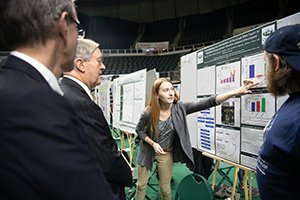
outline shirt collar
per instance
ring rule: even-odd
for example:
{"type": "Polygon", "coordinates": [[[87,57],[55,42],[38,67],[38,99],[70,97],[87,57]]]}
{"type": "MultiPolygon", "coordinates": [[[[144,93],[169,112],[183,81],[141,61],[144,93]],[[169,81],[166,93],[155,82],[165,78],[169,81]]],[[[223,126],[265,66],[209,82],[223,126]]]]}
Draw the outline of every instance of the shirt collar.
{"type": "Polygon", "coordinates": [[[63,95],[63,93],[60,87],[59,86],[57,79],[53,73],[44,65],[35,59],[25,54],[18,51],[12,51],[10,54],[23,60],[28,63],[36,69],[44,78],[52,89],[54,91],[61,95],[63,95]]]}
{"type": "Polygon", "coordinates": [[[93,99],[93,98],[89,89],[87,86],[88,85],[86,85],[81,81],[80,80],[69,75],[65,75],[62,77],[68,78],[74,81],[80,85],[88,95],[89,96],[92,101],[93,99]]]}

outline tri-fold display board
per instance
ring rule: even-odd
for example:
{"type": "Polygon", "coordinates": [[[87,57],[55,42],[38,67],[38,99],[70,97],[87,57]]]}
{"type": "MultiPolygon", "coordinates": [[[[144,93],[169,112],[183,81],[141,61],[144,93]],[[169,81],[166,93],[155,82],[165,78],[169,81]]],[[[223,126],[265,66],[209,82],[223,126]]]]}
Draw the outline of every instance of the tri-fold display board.
{"type": "MultiPolygon", "coordinates": [[[[278,98],[271,95],[266,88],[266,76],[267,70],[263,55],[263,46],[268,36],[278,28],[290,24],[291,21],[300,21],[300,12],[284,19],[268,23],[262,26],[204,48],[192,54],[183,56],[181,59],[182,66],[181,75],[182,75],[181,84],[182,95],[191,95],[188,97],[185,96],[184,100],[200,100],[209,96],[229,91],[240,87],[245,79],[252,80],[260,83],[252,89],[253,93],[240,97],[235,97],[228,100],[216,107],[201,111],[197,113],[195,118],[191,117],[188,120],[192,140],[197,138],[196,147],[202,151],[207,152],[245,166],[255,169],[258,152],[263,140],[263,130],[265,126],[282,104],[287,96],[278,98]],[[191,80],[196,80],[196,87],[191,89],[191,80]],[[187,64],[187,60],[196,59],[189,64],[187,64]],[[186,90],[194,90],[194,92],[183,92],[186,90]],[[196,126],[192,125],[197,122],[196,126]]],[[[191,140],[192,145],[196,143],[191,140]]]]}

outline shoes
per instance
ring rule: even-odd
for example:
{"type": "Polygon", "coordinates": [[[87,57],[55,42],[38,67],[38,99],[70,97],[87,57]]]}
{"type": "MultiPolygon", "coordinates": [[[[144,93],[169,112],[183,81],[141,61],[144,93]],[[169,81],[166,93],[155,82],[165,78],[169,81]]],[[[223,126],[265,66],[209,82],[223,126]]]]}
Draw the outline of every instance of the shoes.
{"type": "Polygon", "coordinates": [[[217,189],[215,193],[215,198],[220,199],[225,199],[227,198],[226,193],[226,188],[229,187],[230,187],[230,186],[223,184],[221,184],[217,189]]]}
{"type": "MultiPolygon", "coordinates": [[[[252,188],[254,187],[251,188],[252,192],[251,190],[252,197],[258,197],[259,196],[259,192],[257,188],[252,188]]],[[[244,191],[244,187],[243,183],[239,183],[239,186],[238,187],[243,191],[244,191]]],[[[249,189],[249,184],[248,186],[248,191],[249,189]]]]}

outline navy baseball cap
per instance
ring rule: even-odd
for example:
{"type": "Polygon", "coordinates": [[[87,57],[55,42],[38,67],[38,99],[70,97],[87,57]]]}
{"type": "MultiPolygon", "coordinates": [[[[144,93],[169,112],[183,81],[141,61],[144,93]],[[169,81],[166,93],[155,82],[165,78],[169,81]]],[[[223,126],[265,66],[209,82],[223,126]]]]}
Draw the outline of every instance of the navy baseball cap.
{"type": "Polygon", "coordinates": [[[295,24],[297,25],[291,25],[282,27],[278,29],[270,35],[267,39],[265,43],[264,49],[268,52],[277,54],[283,57],[289,65],[293,68],[298,71],[300,71],[300,24],[295,24]]]}

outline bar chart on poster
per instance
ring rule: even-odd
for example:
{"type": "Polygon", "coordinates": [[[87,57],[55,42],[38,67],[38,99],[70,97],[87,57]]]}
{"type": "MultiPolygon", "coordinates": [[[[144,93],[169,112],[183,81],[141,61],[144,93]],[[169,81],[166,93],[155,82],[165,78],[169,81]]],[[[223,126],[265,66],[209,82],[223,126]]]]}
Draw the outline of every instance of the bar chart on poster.
{"type": "Polygon", "coordinates": [[[236,62],[218,66],[216,68],[216,92],[218,93],[222,93],[239,87],[240,85],[240,61],[238,61],[236,62]]]}
{"type": "Polygon", "coordinates": [[[275,97],[273,96],[269,93],[262,93],[260,94],[255,94],[244,96],[241,97],[242,104],[241,107],[242,107],[241,112],[242,110],[241,123],[244,124],[254,125],[261,126],[265,126],[274,114],[275,112],[275,97]]]}
{"type": "MultiPolygon", "coordinates": [[[[208,108],[210,109],[203,110],[198,113],[198,146],[201,150],[215,154],[215,108],[208,108]]],[[[198,100],[204,99],[202,98],[198,98],[198,100]]]]}
{"type": "Polygon", "coordinates": [[[236,127],[240,127],[240,98],[232,98],[224,102],[220,105],[216,107],[216,124],[221,125],[236,127]]]}
{"type": "Polygon", "coordinates": [[[261,53],[259,54],[247,57],[242,58],[241,64],[242,72],[242,80],[249,79],[247,80],[251,80],[255,82],[259,82],[260,83],[256,86],[254,87],[266,87],[266,64],[263,57],[263,53],[261,53]]]}
{"type": "Polygon", "coordinates": [[[239,130],[224,128],[220,127],[216,127],[216,155],[224,158],[234,162],[239,163],[240,159],[239,160],[240,154],[240,132],[239,130]]]}

